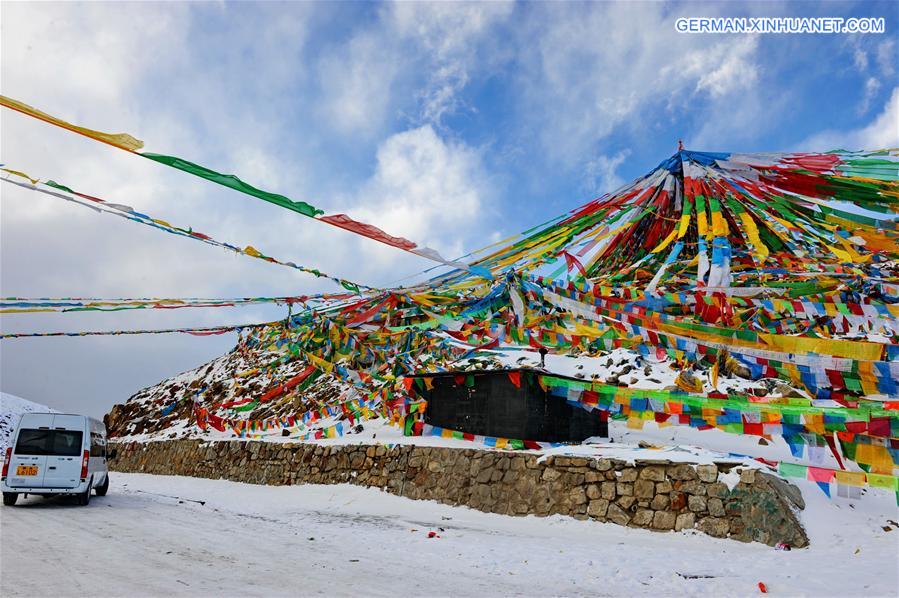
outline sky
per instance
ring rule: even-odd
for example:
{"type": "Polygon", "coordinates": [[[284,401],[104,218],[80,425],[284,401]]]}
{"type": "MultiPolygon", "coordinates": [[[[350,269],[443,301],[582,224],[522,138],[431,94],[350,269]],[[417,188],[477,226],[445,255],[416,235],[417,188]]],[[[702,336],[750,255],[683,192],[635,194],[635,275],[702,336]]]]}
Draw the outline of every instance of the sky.
{"type": "MultiPolygon", "coordinates": [[[[675,151],[679,140],[693,150],[743,152],[899,148],[899,16],[894,2],[562,3],[222,3],[4,3],[0,4],[0,92],[71,122],[107,132],[126,132],[144,141],[146,151],[179,156],[333,213],[345,213],[455,257],[550,219],[647,172],[675,151]],[[885,17],[885,34],[686,34],[675,31],[675,19],[694,16],[885,17]]],[[[0,290],[3,297],[261,297],[333,291],[337,287],[314,277],[95,212],[4,183],[0,188],[0,290]]],[[[2,108],[0,115],[0,163],[227,241],[368,285],[391,285],[434,265],[427,261],[2,108]]],[[[205,337],[170,335],[0,340],[0,390],[66,411],[100,415],[146,386],[206,362],[234,346],[236,334],[205,337]]],[[[147,329],[261,322],[285,317],[285,307],[257,307],[0,316],[2,332],[147,329]]]]}

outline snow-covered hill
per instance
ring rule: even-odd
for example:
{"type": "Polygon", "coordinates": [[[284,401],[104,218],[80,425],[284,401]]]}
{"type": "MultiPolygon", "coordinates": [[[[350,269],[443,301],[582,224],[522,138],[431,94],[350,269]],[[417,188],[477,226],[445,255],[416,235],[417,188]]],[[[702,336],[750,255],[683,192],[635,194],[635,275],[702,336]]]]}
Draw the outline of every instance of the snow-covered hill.
{"type": "Polygon", "coordinates": [[[44,405],[36,403],[8,393],[0,393],[0,449],[5,450],[22,414],[32,412],[54,412],[56,411],[44,405]]]}

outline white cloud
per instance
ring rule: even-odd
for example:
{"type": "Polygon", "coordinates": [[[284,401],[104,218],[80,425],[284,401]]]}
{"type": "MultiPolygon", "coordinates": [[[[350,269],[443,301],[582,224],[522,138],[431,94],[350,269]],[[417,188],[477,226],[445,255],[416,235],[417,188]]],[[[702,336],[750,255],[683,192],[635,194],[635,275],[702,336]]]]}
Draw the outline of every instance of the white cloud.
{"type": "Polygon", "coordinates": [[[858,109],[858,113],[862,115],[868,112],[872,102],[878,93],[881,87],[880,81],[874,77],[868,77],[866,81],[865,81],[863,97],[858,109]]]}
{"type": "Polygon", "coordinates": [[[582,166],[584,155],[591,153],[619,127],[627,127],[636,132],[651,130],[656,114],[664,115],[666,107],[681,113],[700,100],[733,105],[755,94],[750,87],[757,79],[757,42],[753,37],[686,35],[675,32],[674,19],[666,5],[647,3],[553,3],[533,6],[528,26],[520,29],[518,42],[524,119],[541,138],[547,159],[570,166],[582,166]]]}
{"type": "Polygon", "coordinates": [[[895,57],[896,53],[895,40],[889,37],[883,41],[878,41],[876,37],[864,36],[852,36],[848,42],[853,52],[854,65],[858,76],[865,79],[857,111],[860,116],[868,112],[883,86],[883,81],[891,81],[895,72],[895,57]],[[873,61],[868,57],[873,57],[873,61]]]}
{"type": "Polygon", "coordinates": [[[880,114],[875,117],[869,124],[857,129],[845,131],[828,130],[815,135],[807,139],[797,147],[803,151],[827,151],[836,149],[857,150],[873,150],[899,147],[899,87],[896,87],[880,114]]]}
{"type": "MultiPolygon", "coordinates": [[[[458,255],[482,238],[491,209],[487,204],[492,194],[490,182],[483,169],[479,152],[461,143],[443,140],[429,124],[391,136],[378,148],[376,171],[348,203],[356,205],[349,215],[373,224],[395,235],[404,236],[417,243],[426,244],[448,254],[458,255]]],[[[393,250],[385,247],[387,256],[393,250]]]]}
{"type": "Polygon", "coordinates": [[[490,41],[488,34],[492,28],[510,15],[515,6],[510,2],[391,2],[380,7],[376,22],[354,29],[346,42],[321,58],[318,69],[324,98],[322,112],[343,135],[361,135],[372,138],[384,130],[386,123],[401,114],[410,115],[414,124],[430,124],[440,127],[444,117],[459,110],[463,105],[460,94],[470,80],[472,71],[491,63],[492,51],[480,52],[482,44],[490,41]]]}
{"type": "Polygon", "coordinates": [[[625,181],[617,174],[617,170],[631,154],[630,150],[622,150],[611,156],[601,155],[589,161],[585,167],[585,186],[589,192],[603,194],[614,191],[623,185],[625,181]]]}
{"type": "Polygon", "coordinates": [[[896,53],[896,39],[889,37],[884,41],[877,45],[877,59],[878,65],[882,73],[886,77],[890,77],[895,73],[896,53]]]}
{"type": "Polygon", "coordinates": [[[394,40],[375,31],[363,30],[353,37],[345,47],[325,56],[319,66],[319,76],[325,100],[321,103],[324,115],[337,130],[345,134],[370,136],[381,130],[392,106],[391,91],[402,64],[394,40]]]}
{"type": "Polygon", "coordinates": [[[857,45],[853,50],[853,58],[855,66],[858,70],[863,71],[867,70],[868,66],[868,57],[867,52],[857,45]]]}
{"type": "Polygon", "coordinates": [[[715,98],[753,87],[758,77],[758,68],[754,61],[758,43],[757,36],[746,36],[727,43],[721,43],[711,47],[694,51],[684,57],[683,62],[680,66],[682,76],[697,77],[696,91],[707,91],[715,98]]]}
{"type": "Polygon", "coordinates": [[[430,64],[427,69],[430,73],[427,84],[419,94],[421,99],[420,121],[440,126],[443,116],[457,111],[461,104],[459,94],[469,81],[471,70],[491,61],[492,52],[478,52],[487,34],[497,25],[509,17],[514,8],[514,3],[507,1],[495,2],[395,2],[390,4],[387,10],[391,32],[411,41],[430,64]]]}
{"type": "Polygon", "coordinates": [[[393,2],[388,7],[389,20],[397,34],[417,39],[425,49],[435,53],[438,58],[445,58],[469,51],[472,40],[482,35],[499,21],[509,17],[515,5],[507,0],[496,2],[393,2]]]}

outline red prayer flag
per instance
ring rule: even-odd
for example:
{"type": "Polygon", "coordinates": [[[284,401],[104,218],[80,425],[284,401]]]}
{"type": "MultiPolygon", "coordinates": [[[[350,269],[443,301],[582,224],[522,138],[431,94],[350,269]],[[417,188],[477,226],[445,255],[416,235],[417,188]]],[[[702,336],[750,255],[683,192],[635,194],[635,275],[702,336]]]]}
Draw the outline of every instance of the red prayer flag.
{"type": "Polygon", "coordinates": [[[516,371],[512,372],[508,372],[508,376],[510,380],[517,388],[521,388],[520,371],[516,371]]]}
{"type": "Polygon", "coordinates": [[[320,217],[319,220],[355,233],[404,250],[408,251],[417,247],[415,243],[402,237],[396,237],[389,234],[375,226],[357,221],[344,214],[336,214],[332,215],[320,217]]]}

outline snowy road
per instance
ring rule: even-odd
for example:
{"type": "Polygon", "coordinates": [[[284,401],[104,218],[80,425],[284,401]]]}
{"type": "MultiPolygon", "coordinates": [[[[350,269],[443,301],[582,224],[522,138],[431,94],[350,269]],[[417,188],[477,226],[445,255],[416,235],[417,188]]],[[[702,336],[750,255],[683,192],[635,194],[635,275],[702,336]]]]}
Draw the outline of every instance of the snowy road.
{"type": "Polygon", "coordinates": [[[511,518],[391,496],[374,490],[348,486],[263,487],[223,481],[131,474],[113,474],[109,495],[81,508],[61,499],[20,498],[19,506],[1,508],[0,595],[217,595],[526,595],[759,595],[758,582],[763,581],[772,595],[896,596],[897,590],[897,554],[899,531],[886,532],[858,510],[813,500],[806,514],[838,520],[829,537],[814,537],[812,549],[781,552],[758,544],[746,545],[699,535],[663,534],[562,518],[511,518]],[[428,539],[431,530],[440,536],[428,539]]]}

